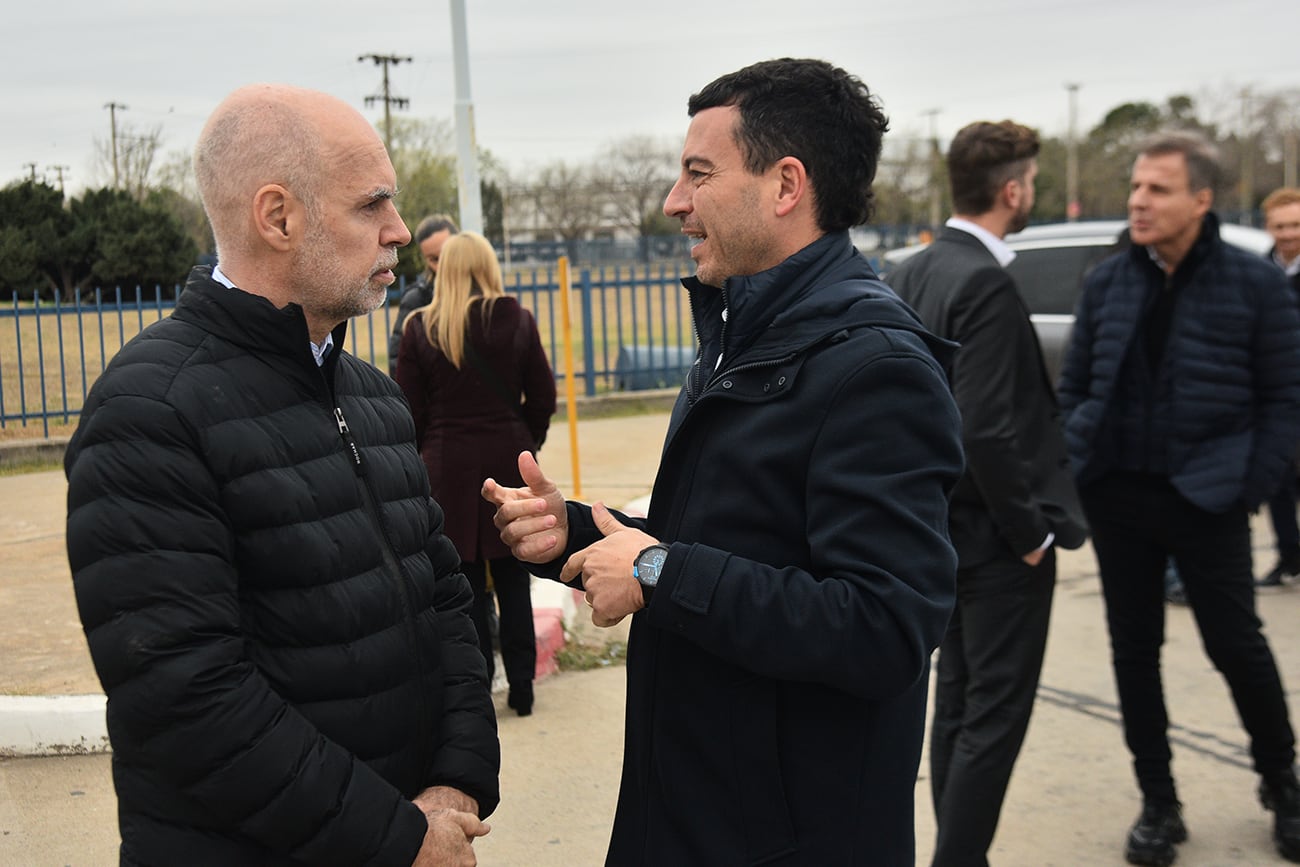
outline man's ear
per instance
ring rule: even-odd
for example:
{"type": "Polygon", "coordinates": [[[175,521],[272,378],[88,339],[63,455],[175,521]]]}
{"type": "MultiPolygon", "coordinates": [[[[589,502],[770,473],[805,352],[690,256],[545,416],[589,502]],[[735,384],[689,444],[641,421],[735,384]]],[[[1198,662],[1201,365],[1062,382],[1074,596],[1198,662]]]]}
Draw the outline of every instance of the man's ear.
{"type": "Polygon", "coordinates": [[[301,201],[280,184],[268,184],[258,189],[253,198],[253,216],[256,232],[268,246],[277,251],[285,251],[293,248],[300,240],[305,217],[301,201]]]}
{"type": "Polygon", "coordinates": [[[779,184],[777,193],[776,212],[778,216],[785,216],[792,212],[808,194],[808,178],[806,168],[798,158],[787,156],[776,162],[772,170],[776,175],[779,184]]]}
{"type": "Polygon", "coordinates": [[[1011,211],[1014,212],[1018,211],[1021,200],[1026,188],[1021,179],[1013,178],[1005,182],[1000,191],[1001,204],[1011,211]]]}
{"type": "Polygon", "coordinates": [[[1212,208],[1213,204],[1213,190],[1209,187],[1205,187],[1193,193],[1196,204],[1196,212],[1198,216],[1202,216],[1212,208]]]}

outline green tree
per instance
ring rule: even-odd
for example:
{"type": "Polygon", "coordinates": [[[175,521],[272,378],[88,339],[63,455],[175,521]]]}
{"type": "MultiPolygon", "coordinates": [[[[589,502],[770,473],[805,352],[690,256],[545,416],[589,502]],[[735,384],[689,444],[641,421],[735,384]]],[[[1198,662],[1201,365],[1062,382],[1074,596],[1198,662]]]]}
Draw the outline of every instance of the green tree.
{"type": "MultiPolygon", "coordinates": [[[[396,118],[392,119],[392,134],[390,156],[396,175],[400,194],[397,201],[399,211],[412,234],[422,219],[432,214],[445,213],[455,216],[458,212],[458,198],[456,182],[456,164],[452,148],[453,137],[450,124],[443,119],[396,118]]],[[[401,249],[395,273],[408,279],[416,278],[424,267],[416,244],[411,243],[401,249]]]]}
{"type": "Polygon", "coordinates": [[[174,217],[163,207],[157,195],[141,204],[128,192],[106,188],[85,193],[81,199],[73,201],[71,210],[76,224],[96,226],[95,243],[90,265],[90,280],[104,289],[120,286],[124,289],[162,285],[167,288],[182,281],[197,258],[197,246],[174,217]]]}
{"type": "Polygon", "coordinates": [[[0,190],[0,228],[5,232],[0,257],[0,289],[7,293],[18,292],[22,298],[29,299],[38,294],[48,295],[51,289],[59,289],[67,293],[89,274],[88,252],[94,244],[93,234],[77,224],[71,213],[64,208],[62,193],[48,184],[25,181],[12,184],[0,190]]]}
{"type": "Polygon", "coordinates": [[[35,288],[45,282],[39,264],[39,251],[29,234],[19,227],[3,224],[0,228],[0,302],[16,291],[29,298],[35,288]]]}
{"type": "Polygon", "coordinates": [[[1124,103],[1111,109],[1099,124],[1090,131],[1080,147],[1080,201],[1082,214],[1087,217],[1120,217],[1125,214],[1130,174],[1135,155],[1143,139],[1158,130],[1174,128],[1198,131],[1214,142],[1217,137],[1215,128],[1199,120],[1196,103],[1190,96],[1176,95],[1168,98],[1163,107],[1147,102],[1124,103]]]}
{"type": "Polygon", "coordinates": [[[187,151],[173,151],[156,171],[157,184],[146,198],[154,202],[172,215],[194,242],[200,253],[215,254],[215,243],[210,225],[201,203],[193,170],[191,154],[187,151]]]}
{"type": "Polygon", "coordinates": [[[496,182],[483,179],[480,183],[481,204],[483,213],[484,235],[499,253],[504,250],[504,197],[500,186],[496,182]]]}
{"type": "Polygon", "coordinates": [[[1037,159],[1039,171],[1035,183],[1035,204],[1030,218],[1036,222],[1060,221],[1066,219],[1067,201],[1066,167],[1067,157],[1067,146],[1065,141],[1059,138],[1045,137],[1040,139],[1040,152],[1037,159]]]}

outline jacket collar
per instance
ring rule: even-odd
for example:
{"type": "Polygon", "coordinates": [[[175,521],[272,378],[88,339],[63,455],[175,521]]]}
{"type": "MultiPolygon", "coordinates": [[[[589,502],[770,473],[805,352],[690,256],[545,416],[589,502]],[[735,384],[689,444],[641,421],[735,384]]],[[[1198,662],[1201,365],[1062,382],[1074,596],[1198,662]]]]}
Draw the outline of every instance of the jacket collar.
{"type": "MultiPolygon", "coordinates": [[[[1221,222],[1213,211],[1205,213],[1199,235],[1188,253],[1175,269],[1172,278],[1173,285],[1181,285],[1187,282],[1195,271],[1216,252],[1221,244],[1219,227],[1221,222]]],[[[1130,249],[1130,255],[1143,266],[1164,273],[1153,257],[1148,247],[1134,244],[1130,249]]]]}
{"type": "MultiPolygon", "coordinates": [[[[192,270],[173,314],[178,320],[196,324],[223,340],[256,355],[280,355],[316,367],[312,354],[306,320],[301,307],[293,303],[278,309],[266,298],[235,288],[229,288],[211,278],[211,266],[199,266],[192,270]]],[[[327,358],[327,365],[341,354],[347,323],[343,322],[331,334],[335,346],[327,358]]]]}
{"type": "Polygon", "coordinates": [[[710,363],[717,357],[717,342],[724,340],[728,368],[762,337],[762,357],[779,356],[797,351],[843,330],[865,326],[876,326],[910,331],[921,336],[941,363],[956,346],[933,335],[887,285],[880,281],[866,259],[855,249],[846,231],[827,234],[773,268],[754,275],[728,279],[722,290],[702,284],[693,276],[682,281],[690,294],[703,358],[710,363]],[[722,314],[727,309],[725,329],[722,314]]]}
{"type": "Polygon", "coordinates": [[[794,310],[810,291],[827,283],[827,274],[834,274],[833,280],[848,279],[855,276],[874,280],[874,272],[852,245],[848,231],[826,234],[770,269],[751,275],[728,278],[721,289],[703,284],[694,276],[683,279],[682,283],[690,294],[700,342],[704,345],[723,338],[723,310],[726,314],[724,355],[733,358],[753,343],[760,334],[779,321],[795,317],[794,310]]]}
{"type": "Polygon", "coordinates": [[[952,217],[946,223],[939,237],[946,240],[971,246],[970,242],[973,241],[996,261],[998,265],[1005,268],[1015,259],[1016,253],[1006,244],[1005,240],[976,223],[957,217],[952,217]]]}

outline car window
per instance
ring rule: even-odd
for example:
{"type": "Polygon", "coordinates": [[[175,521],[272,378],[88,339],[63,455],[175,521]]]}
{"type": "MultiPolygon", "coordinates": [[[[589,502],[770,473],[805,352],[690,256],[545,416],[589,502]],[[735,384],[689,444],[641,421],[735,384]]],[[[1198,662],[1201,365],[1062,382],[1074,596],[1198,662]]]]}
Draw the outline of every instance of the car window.
{"type": "Polygon", "coordinates": [[[1075,246],[1020,250],[1008,267],[1031,314],[1072,314],[1084,275],[1095,264],[1114,250],[1111,245],[1075,246]]]}

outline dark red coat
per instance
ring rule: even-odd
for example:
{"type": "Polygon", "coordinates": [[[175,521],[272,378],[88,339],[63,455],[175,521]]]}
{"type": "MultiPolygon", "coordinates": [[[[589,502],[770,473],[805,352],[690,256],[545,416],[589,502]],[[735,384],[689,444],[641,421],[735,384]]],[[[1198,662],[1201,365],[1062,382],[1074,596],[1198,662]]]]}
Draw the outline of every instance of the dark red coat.
{"type": "Polygon", "coordinates": [[[433,496],[445,513],[444,531],[464,561],[473,562],[510,555],[492,522],[494,508],[479,495],[483,479],[490,477],[509,487],[523,484],[516,465],[519,452],[540,449],[556,406],[555,380],[533,317],[513,296],[504,296],[495,301],[486,330],[477,305],[470,313],[468,338],[483,363],[489,364],[510,396],[518,395],[522,406],[507,405],[501,389],[482,376],[467,356],[458,370],[441,351],[429,343],[421,316],[412,317],[402,334],[395,376],[412,409],[420,452],[428,471],[433,496]]]}

